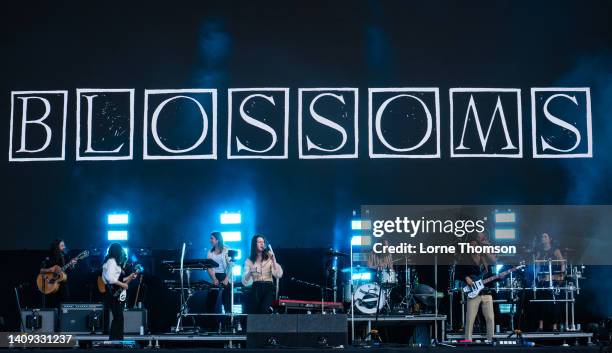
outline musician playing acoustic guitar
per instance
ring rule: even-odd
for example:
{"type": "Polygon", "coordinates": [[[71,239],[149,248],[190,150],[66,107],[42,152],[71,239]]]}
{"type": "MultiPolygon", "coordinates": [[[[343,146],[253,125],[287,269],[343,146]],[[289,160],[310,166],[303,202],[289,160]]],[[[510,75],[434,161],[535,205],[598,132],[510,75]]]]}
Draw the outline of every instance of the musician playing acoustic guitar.
{"type": "Polygon", "coordinates": [[[39,277],[43,279],[39,285],[42,292],[46,292],[44,299],[43,305],[49,307],[58,307],[61,302],[70,300],[70,296],[68,282],[66,273],[61,271],[60,268],[69,265],[66,270],[71,270],[77,262],[77,259],[68,260],[66,253],[66,246],[64,240],[58,238],[52,241],[50,247],[49,256],[45,258],[42,264],[39,277]],[[48,282],[58,283],[59,289],[52,291],[48,282]]]}

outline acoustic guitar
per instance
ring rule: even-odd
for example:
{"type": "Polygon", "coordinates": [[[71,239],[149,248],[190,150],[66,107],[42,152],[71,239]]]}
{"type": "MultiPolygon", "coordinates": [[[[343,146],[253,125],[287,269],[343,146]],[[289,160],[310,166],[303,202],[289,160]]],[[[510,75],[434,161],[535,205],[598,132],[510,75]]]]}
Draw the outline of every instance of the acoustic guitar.
{"type": "Polygon", "coordinates": [[[66,264],[63,266],[56,265],[48,269],[44,272],[41,270],[36,279],[37,288],[41,293],[46,294],[51,294],[57,292],[62,282],[64,282],[67,280],[67,276],[65,272],[68,267],[70,267],[73,260],[79,261],[89,256],[89,251],[85,250],[72,259],[66,264]]]}

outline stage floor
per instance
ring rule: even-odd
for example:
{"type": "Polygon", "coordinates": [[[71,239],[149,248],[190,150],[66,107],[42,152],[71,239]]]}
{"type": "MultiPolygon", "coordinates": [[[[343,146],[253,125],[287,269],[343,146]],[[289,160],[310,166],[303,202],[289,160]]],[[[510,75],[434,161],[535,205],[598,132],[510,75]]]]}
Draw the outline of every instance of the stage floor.
{"type": "MultiPolygon", "coordinates": [[[[221,348],[241,348],[241,351],[249,351],[253,350],[258,352],[271,351],[277,352],[298,350],[302,352],[311,350],[318,352],[330,350],[349,352],[358,351],[369,348],[375,348],[379,351],[388,352],[449,352],[458,349],[476,352],[502,351],[507,352],[521,352],[525,350],[543,352],[557,352],[561,350],[565,352],[602,352],[601,348],[590,344],[592,334],[588,333],[572,332],[574,333],[523,333],[525,339],[536,342],[536,347],[510,347],[477,345],[467,346],[452,342],[452,340],[463,338],[459,335],[453,334],[448,334],[449,342],[435,346],[418,347],[388,343],[377,347],[365,347],[349,346],[342,349],[338,348],[332,349],[286,348],[262,349],[246,349],[246,335],[223,335],[215,334],[203,335],[181,334],[137,335],[125,335],[125,341],[136,341],[139,348],[150,349],[160,352],[180,351],[185,353],[196,352],[210,352],[217,351],[221,348]],[[457,347],[449,347],[445,344],[457,345],[457,347]],[[563,342],[570,346],[562,346],[563,342]]],[[[54,349],[54,352],[77,352],[90,350],[93,342],[108,340],[108,335],[75,335],[73,348],[54,349]]],[[[111,350],[116,352],[116,348],[93,348],[97,351],[111,350]]],[[[496,338],[504,338],[508,335],[496,335],[496,338]]],[[[474,339],[481,339],[479,335],[475,335],[474,339]]]]}
{"type": "MultiPolygon", "coordinates": [[[[495,352],[514,353],[527,352],[550,353],[564,352],[571,353],[589,353],[610,352],[609,350],[594,346],[566,347],[532,347],[528,348],[520,347],[495,347],[491,346],[485,347],[463,347],[459,348],[445,347],[404,347],[395,346],[376,348],[376,352],[385,353],[422,353],[426,352],[437,353],[457,352],[459,350],[463,352],[495,352]]],[[[240,352],[275,353],[288,353],[297,351],[304,353],[339,352],[340,351],[350,353],[362,352],[369,348],[359,348],[350,347],[343,349],[277,349],[240,349],[240,352]]],[[[170,349],[155,349],[154,352],[165,353],[171,353],[175,352],[186,353],[207,353],[220,352],[219,348],[174,348],[170,349]]],[[[118,352],[117,348],[75,349],[66,348],[68,349],[53,349],[53,352],[60,353],[80,353],[93,351],[98,352],[118,352]]],[[[32,351],[41,352],[40,348],[32,351]]],[[[21,351],[31,351],[28,349],[21,351]]]]}
{"type": "MultiPolygon", "coordinates": [[[[165,350],[170,348],[188,352],[192,350],[205,351],[209,349],[228,348],[246,348],[247,335],[231,334],[183,334],[169,333],[154,335],[126,335],[124,339],[128,341],[135,341],[138,347],[152,349],[159,351],[165,350]]],[[[561,349],[565,351],[570,350],[574,352],[591,352],[593,347],[591,343],[592,333],[578,332],[551,333],[543,332],[532,333],[524,332],[523,337],[527,340],[538,343],[536,349],[553,348],[557,351],[561,349]],[[588,350],[580,350],[584,348],[588,350]]],[[[510,352],[513,347],[473,346],[466,346],[456,342],[463,338],[463,334],[449,333],[446,342],[435,347],[412,347],[408,345],[403,345],[390,343],[384,344],[380,347],[374,347],[378,350],[396,350],[404,352],[421,351],[444,351],[448,348],[444,344],[454,345],[462,350],[487,351],[503,350],[510,352]]],[[[94,342],[109,340],[107,335],[74,335],[71,353],[80,350],[88,350],[94,342]]],[[[360,350],[369,347],[358,347],[348,346],[343,351],[360,350]]],[[[496,334],[495,338],[506,338],[508,334],[496,334]]],[[[479,340],[485,338],[480,335],[474,335],[474,340],[479,340]]],[[[97,347],[97,351],[107,349],[97,347]]],[[[19,348],[18,344],[10,348],[19,348]]],[[[278,348],[273,351],[279,352],[278,348]]],[[[304,351],[303,347],[298,350],[304,351]]],[[[287,349],[294,350],[297,348],[287,349]]]]}

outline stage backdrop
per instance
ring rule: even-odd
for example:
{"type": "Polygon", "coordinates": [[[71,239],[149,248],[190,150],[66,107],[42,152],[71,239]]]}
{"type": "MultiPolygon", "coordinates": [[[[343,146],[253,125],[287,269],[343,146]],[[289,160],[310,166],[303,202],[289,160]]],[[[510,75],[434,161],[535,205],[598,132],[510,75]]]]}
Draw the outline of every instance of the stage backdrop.
{"type": "Polygon", "coordinates": [[[106,244],[106,213],[129,211],[129,245],[176,249],[184,241],[196,249],[206,246],[208,232],[219,228],[219,213],[241,210],[243,238],[260,231],[279,247],[347,247],[352,215],[363,204],[603,204],[611,203],[612,149],[612,31],[609,20],[612,5],[603,1],[536,3],[526,1],[493,3],[338,1],[329,4],[312,1],[295,3],[277,2],[169,3],[49,2],[24,1],[4,4],[0,19],[3,53],[0,59],[0,114],[3,118],[0,146],[4,146],[2,249],[45,248],[53,237],[63,237],[73,249],[106,244]]]}

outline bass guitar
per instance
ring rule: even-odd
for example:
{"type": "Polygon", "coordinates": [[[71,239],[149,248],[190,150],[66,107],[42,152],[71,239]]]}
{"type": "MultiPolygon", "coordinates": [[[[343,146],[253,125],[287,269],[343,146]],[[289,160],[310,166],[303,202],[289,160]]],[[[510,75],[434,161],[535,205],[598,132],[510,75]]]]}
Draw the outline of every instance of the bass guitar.
{"type": "Polygon", "coordinates": [[[89,256],[89,251],[85,250],[72,259],[66,264],[63,266],[56,265],[48,269],[42,270],[38,275],[36,279],[37,288],[41,293],[46,294],[50,294],[54,293],[58,291],[61,283],[67,281],[67,276],[65,272],[73,263],[73,261],[78,261],[83,259],[89,256]]]}
{"type": "Polygon", "coordinates": [[[504,277],[512,272],[519,270],[527,266],[523,262],[518,266],[514,267],[510,269],[493,276],[483,279],[474,280],[472,285],[465,285],[462,289],[463,293],[465,293],[469,299],[473,299],[484,289],[486,284],[488,283],[504,277]]]}
{"type": "MultiPolygon", "coordinates": [[[[117,298],[122,302],[126,301],[127,295],[127,289],[114,285],[109,285],[113,297],[117,298]]],[[[128,284],[134,279],[141,273],[143,272],[143,267],[139,264],[137,264],[133,266],[135,267],[131,275],[130,273],[128,280],[124,283],[128,284]]]]}

